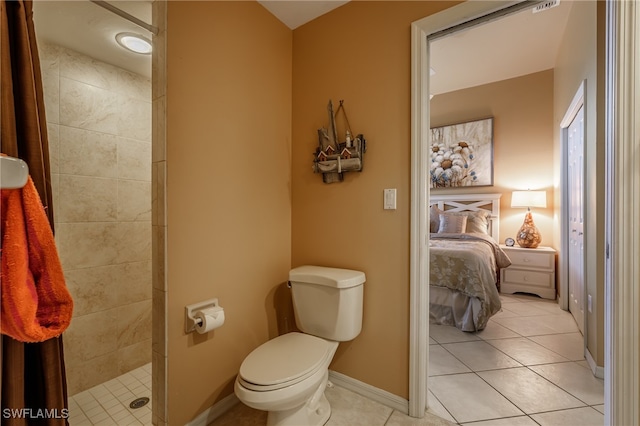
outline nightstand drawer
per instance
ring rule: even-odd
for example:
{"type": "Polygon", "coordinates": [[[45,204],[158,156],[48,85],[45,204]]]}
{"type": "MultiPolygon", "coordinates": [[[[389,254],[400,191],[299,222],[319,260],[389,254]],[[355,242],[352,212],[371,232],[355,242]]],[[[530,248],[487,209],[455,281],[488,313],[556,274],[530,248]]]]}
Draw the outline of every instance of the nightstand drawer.
{"type": "Polygon", "coordinates": [[[553,255],[547,252],[536,252],[534,248],[530,250],[509,250],[508,255],[512,262],[512,266],[538,268],[553,270],[555,266],[554,261],[555,259],[553,255]]]}
{"type": "Polygon", "coordinates": [[[507,283],[518,284],[522,284],[530,286],[537,286],[547,288],[554,287],[554,280],[553,273],[529,271],[529,270],[514,269],[510,267],[502,270],[502,281],[507,283]]]}

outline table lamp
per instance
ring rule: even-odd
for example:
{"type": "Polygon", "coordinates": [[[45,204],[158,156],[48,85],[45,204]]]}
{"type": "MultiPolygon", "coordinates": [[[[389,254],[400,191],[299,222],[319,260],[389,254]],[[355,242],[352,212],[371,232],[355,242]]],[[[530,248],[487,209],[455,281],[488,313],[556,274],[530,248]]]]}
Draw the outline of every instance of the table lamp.
{"type": "Polygon", "coordinates": [[[516,240],[519,245],[524,248],[537,248],[541,241],[541,236],[539,231],[532,220],[531,207],[546,208],[546,191],[512,191],[511,208],[527,208],[524,223],[516,235],[516,240]]]}

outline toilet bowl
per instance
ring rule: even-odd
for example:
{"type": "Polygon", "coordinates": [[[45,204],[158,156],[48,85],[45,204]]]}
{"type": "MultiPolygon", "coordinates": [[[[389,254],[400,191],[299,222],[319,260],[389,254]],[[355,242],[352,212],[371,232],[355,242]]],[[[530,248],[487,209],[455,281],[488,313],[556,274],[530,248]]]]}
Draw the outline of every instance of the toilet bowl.
{"type": "Polygon", "coordinates": [[[290,271],[289,278],[296,323],[301,332],[291,332],[272,339],[252,351],[243,362],[235,382],[234,391],[239,400],[250,407],[268,412],[267,422],[268,426],[319,426],[326,423],[331,413],[330,405],[324,393],[328,380],[329,366],[340,342],[353,340],[360,333],[362,324],[363,288],[365,277],[363,272],[350,270],[315,266],[301,266],[290,271]]]}
{"type": "Polygon", "coordinates": [[[234,390],[239,399],[250,407],[269,412],[267,425],[322,425],[330,418],[330,407],[324,393],[328,380],[328,368],[338,346],[338,342],[331,341],[302,333],[292,332],[269,341],[254,350],[243,362],[235,383],[234,390]]]}

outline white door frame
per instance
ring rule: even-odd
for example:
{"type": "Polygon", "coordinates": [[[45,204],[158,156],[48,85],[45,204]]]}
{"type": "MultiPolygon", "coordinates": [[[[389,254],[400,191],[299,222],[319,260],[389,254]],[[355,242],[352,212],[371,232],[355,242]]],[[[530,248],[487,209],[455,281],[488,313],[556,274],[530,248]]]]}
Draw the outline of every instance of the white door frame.
{"type": "Polygon", "coordinates": [[[523,0],[512,0],[500,2],[482,2],[468,1],[413,23],[411,27],[412,74],[411,79],[411,186],[410,289],[410,338],[409,383],[409,416],[420,418],[424,416],[427,401],[428,349],[429,324],[428,319],[429,295],[429,282],[428,247],[429,229],[427,217],[427,206],[429,197],[427,157],[428,148],[430,144],[429,93],[429,48],[428,38],[434,34],[520,3],[523,0]]]}
{"type": "MultiPolygon", "coordinates": [[[[585,103],[586,79],[580,85],[560,124],[561,148],[561,188],[568,188],[568,170],[567,163],[569,158],[568,153],[568,129],[579,110],[585,103]]],[[[562,255],[558,259],[559,269],[558,291],[559,299],[558,303],[561,309],[565,310],[569,310],[569,279],[568,256],[562,255]]],[[[569,223],[568,219],[569,203],[569,196],[568,191],[561,191],[561,206],[560,211],[561,231],[561,253],[569,253],[569,223]]],[[[584,350],[587,351],[587,316],[585,314],[582,326],[584,339],[584,350]]],[[[587,132],[586,119],[583,125],[584,126],[583,133],[586,138],[587,132]]],[[[587,298],[586,285],[583,289],[583,301],[587,298]]],[[[583,195],[582,199],[586,200],[583,185],[583,195]]],[[[582,207],[582,214],[584,218],[584,204],[582,207]]],[[[585,265],[584,252],[583,253],[583,266],[585,265]]],[[[585,276],[584,269],[581,276],[585,276]]],[[[583,159],[587,156],[583,153],[583,159]]],[[[584,233],[588,232],[585,228],[584,233]]],[[[583,144],[583,150],[586,145],[583,144]]]]}
{"type": "Polygon", "coordinates": [[[640,274],[640,232],[638,225],[640,221],[640,83],[640,67],[638,49],[640,45],[640,5],[634,1],[607,1],[605,116],[606,182],[605,219],[605,250],[606,254],[605,271],[605,425],[636,425],[640,424],[640,332],[640,290],[637,285],[640,274]]]}

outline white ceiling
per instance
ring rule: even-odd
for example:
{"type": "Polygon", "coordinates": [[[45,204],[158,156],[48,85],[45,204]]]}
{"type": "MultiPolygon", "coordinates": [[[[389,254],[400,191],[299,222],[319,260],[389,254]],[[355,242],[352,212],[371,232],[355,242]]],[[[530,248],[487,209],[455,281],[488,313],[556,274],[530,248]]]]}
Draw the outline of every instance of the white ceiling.
{"type": "MultiPolygon", "coordinates": [[[[104,62],[112,64],[138,74],[151,78],[151,55],[141,55],[125,50],[116,43],[115,36],[121,32],[131,32],[139,34],[151,40],[152,34],[148,31],[122,18],[87,0],[58,1],[54,0],[34,0],[34,24],[38,39],[56,44],[84,54],[104,62]]],[[[111,1],[110,2],[128,13],[151,25],[151,1],[111,1]]]]}
{"type": "Polygon", "coordinates": [[[268,10],[282,22],[290,28],[294,29],[326,13],[347,3],[350,0],[328,0],[324,1],[312,0],[257,0],[260,4],[268,10]]]}
{"type": "Polygon", "coordinates": [[[433,95],[503,80],[554,68],[560,42],[563,36],[569,13],[573,3],[569,1],[562,1],[558,6],[539,13],[533,13],[530,8],[497,20],[478,25],[433,41],[430,45],[430,66],[435,71],[430,80],[430,90],[433,95]]]}
{"type": "MultiPolygon", "coordinates": [[[[431,43],[430,63],[435,72],[430,81],[431,94],[438,94],[524,75],[554,67],[559,41],[562,37],[572,2],[564,0],[558,6],[543,12],[534,14],[530,9],[441,38],[431,43]]],[[[34,0],[34,16],[36,31],[39,39],[55,43],[100,60],[148,77],[151,73],[151,57],[128,52],[116,44],[114,35],[124,31],[138,33],[151,39],[151,33],[87,0],[74,1],[34,0]]],[[[317,1],[313,0],[257,0],[268,10],[290,28],[294,29],[348,2],[344,0],[317,1]]],[[[115,0],[112,4],[151,25],[151,2],[146,0],[130,1],[115,0]]]]}

